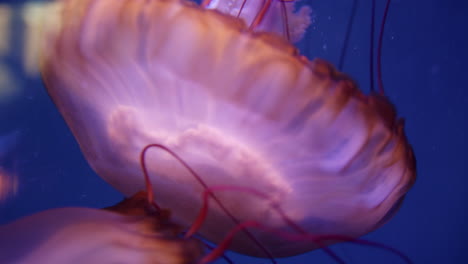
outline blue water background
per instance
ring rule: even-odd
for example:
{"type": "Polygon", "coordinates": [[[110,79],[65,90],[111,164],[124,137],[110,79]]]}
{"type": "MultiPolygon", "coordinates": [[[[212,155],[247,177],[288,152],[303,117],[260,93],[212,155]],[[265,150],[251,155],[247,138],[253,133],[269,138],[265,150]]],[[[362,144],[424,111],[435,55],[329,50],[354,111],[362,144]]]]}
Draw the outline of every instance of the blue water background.
{"type": "MultiPolygon", "coordinates": [[[[394,0],[391,5],[384,41],[382,60],[383,77],[387,95],[395,104],[400,115],[406,119],[406,132],[415,152],[417,160],[418,176],[415,186],[409,193],[400,211],[387,225],[365,237],[397,248],[407,254],[417,264],[468,263],[467,201],[468,175],[467,169],[468,157],[467,130],[468,110],[468,68],[466,64],[468,57],[468,3],[462,0],[420,0],[410,1],[394,0]]],[[[18,93],[10,99],[0,101],[0,135],[14,135],[10,140],[11,151],[0,160],[2,166],[14,171],[19,181],[18,193],[0,204],[0,224],[49,208],[71,206],[104,207],[115,203],[123,197],[103,181],[89,168],[69,130],[46,93],[39,76],[26,75],[23,64],[26,25],[21,14],[25,1],[0,1],[0,5],[8,5],[13,11],[10,40],[11,46],[8,52],[0,55],[0,70],[10,77],[11,82],[2,82],[0,77],[0,85],[14,85],[18,93]]],[[[337,64],[348,21],[352,0],[308,0],[314,11],[314,23],[305,40],[298,45],[309,58],[320,57],[337,64]]],[[[366,92],[369,88],[369,38],[370,0],[360,0],[343,71],[357,80],[366,92]]],[[[348,263],[404,263],[397,258],[382,250],[346,244],[332,247],[348,263]]],[[[292,258],[282,259],[278,263],[336,263],[320,250],[292,258]]],[[[236,263],[268,263],[268,261],[242,257],[235,254],[230,254],[236,263]]],[[[384,1],[378,1],[377,10],[380,19],[384,1]]]]}

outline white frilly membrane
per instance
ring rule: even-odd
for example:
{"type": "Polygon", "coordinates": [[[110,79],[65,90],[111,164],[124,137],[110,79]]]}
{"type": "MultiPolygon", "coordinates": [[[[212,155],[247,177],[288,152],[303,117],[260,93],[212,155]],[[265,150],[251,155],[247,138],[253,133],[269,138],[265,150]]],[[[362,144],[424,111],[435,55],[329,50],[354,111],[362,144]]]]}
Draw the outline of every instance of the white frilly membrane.
{"type": "Polygon", "coordinates": [[[177,237],[179,227],[170,222],[166,216],[149,215],[139,208],[132,202],[132,208],[121,208],[120,204],[110,210],[105,210],[86,208],[64,208],[52,209],[29,216],[0,227],[0,263],[13,264],[90,263],[96,263],[109,264],[114,263],[131,264],[135,263],[194,264],[199,260],[203,252],[202,244],[196,240],[177,237]]]}
{"type": "MultiPolygon", "coordinates": [[[[296,1],[288,0],[271,0],[270,6],[268,7],[262,20],[255,28],[256,31],[274,32],[285,37],[289,37],[292,42],[298,42],[304,35],[311,22],[310,13],[311,15],[311,9],[307,6],[303,6],[296,12],[294,12],[296,1]]],[[[210,9],[215,9],[232,16],[241,18],[247,25],[251,25],[261,10],[263,5],[270,0],[211,0],[207,6],[210,9]]]]}
{"type": "MultiPolygon", "coordinates": [[[[349,78],[322,60],[309,61],[298,54],[298,50],[278,34],[251,31],[243,20],[181,0],[67,0],[63,8],[61,26],[49,35],[41,69],[47,90],[75,136],[87,160],[100,177],[128,196],[146,188],[139,160],[140,153],[147,144],[156,143],[164,145],[176,153],[194,169],[208,186],[229,186],[254,188],[270,198],[266,199],[244,191],[221,191],[214,193],[230,213],[240,221],[255,220],[267,227],[295,233],[271,205],[277,204],[291,220],[312,234],[337,234],[355,237],[368,233],[384,223],[392,216],[415,179],[415,169],[412,151],[404,135],[402,122],[396,120],[394,109],[383,97],[363,95],[349,78]]],[[[194,221],[202,205],[203,186],[173,157],[159,149],[150,149],[146,158],[156,202],[162,207],[171,209],[174,220],[187,227],[194,221]]],[[[251,229],[253,236],[275,257],[290,256],[318,248],[317,244],[304,241],[288,241],[274,233],[251,229]]],[[[211,202],[209,213],[199,233],[211,241],[218,242],[236,225],[216,203],[211,202]]],[[[236,235],[230,249],[238,252],[255,256],[266,255],[244,232],[236,235]]]]}

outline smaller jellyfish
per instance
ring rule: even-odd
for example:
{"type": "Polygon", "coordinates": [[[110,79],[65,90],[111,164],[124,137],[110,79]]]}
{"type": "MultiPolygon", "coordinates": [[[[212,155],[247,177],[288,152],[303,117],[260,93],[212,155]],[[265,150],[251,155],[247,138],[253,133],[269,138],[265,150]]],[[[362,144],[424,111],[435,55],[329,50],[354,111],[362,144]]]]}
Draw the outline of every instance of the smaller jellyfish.
{"type": "Polygon", "coordinates": [[[1,203],[6,200],[10,197],[16,194],[18,187],[18,180],[16,176],[0,166],[0,203],[1,203]]]}
{"type": "Polygon", "coordinates": [[[15,174],[10,169],[8,166],[8,155],[10,154],[17,144],[20,136],[20,130],[14,130],[14,131],[1,135],[0,136],[0,203],[10,197],[16,194],[18,186],[18,180],[15,174]]]}
{"type": "Polygon", "coordinates": [[[5,264],[15,263],[32,264],[71,263],[147,263],[184,264],[197,263],[203,253],[203,246],[201,242],[195,239],[185,239],[178,236],[181,230],[179,226],[171,222],[168,211],[151,212],[145,205],[147,194],[140,193],[106,210],[86,208],[62,208],[52,209],[31,215],[0,227],[0,263],[5,264]]]}

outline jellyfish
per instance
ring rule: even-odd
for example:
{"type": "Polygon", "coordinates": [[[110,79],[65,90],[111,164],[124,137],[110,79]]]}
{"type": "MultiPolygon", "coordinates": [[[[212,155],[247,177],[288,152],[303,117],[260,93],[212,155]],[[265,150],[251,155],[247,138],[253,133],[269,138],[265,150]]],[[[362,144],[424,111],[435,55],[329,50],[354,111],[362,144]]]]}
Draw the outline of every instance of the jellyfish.
{"type": "Polygon", "coordinates": [[[4,202],[8,198],[13,196],[16,194],[18,187],[18,180],[13,170],[7,166],[7,157],[15,148],[19,140],[21,134],[19,130],[15,130],[5,134],[0,135],[0,203],[4,202]]]}
{"type": "Polygon", "coordinates": [[[180,226],[171,222],[169,211],[160,211],[156,213],[146,206],[146,194],[138,193],[116,205],[103,210],[90,208],[71,207],[51,209],[28,216],[0,227],[0,263],[7,263],[121,263],[155,263],[182,264],[197,263],[204,251],[201,242],[195,239],[185,239],[180,237],[180,226]]]}
{"type": "Polygon", "coordinates": [[[405,136],[403,123],[392,104],[381,94],[364,95],[352,79],[322,59],[308,60],[290,43],[299,38],[310,21],[308,8],[293,12],[292,2],[268,0],[259,5],[259,1],[233,1],[238,9],[226,10],[222,0],[205,2],[202,6],[182,0],[65,0],[63,4],[61,25],[48,35],[41,67],[46,89],[74,135],[87,161],[97,174],[128,197],[148,187],[154,192],[154,200],[160,208],[169,208],[175,222],[187,228],[193,224],[206,204],[202,194],[209,192],[212,200],[196,233],[217,244],[231,231],[245,221],[256,221],[273,233],[260,228],[247,228],[233,236],[229,249],[244,254],[260,257],[286,257],[310,251],[339,241],[331,239],[313,243],[308,240],[285,241],[278,233],[295,233],[298,226],[307,233],[319,236],[333,234],[356,238],[380,227],[394,215],[415,180],[415,162],[412,150],[405,136]],[[146,147],[156,143],[171,152],[146,147]],[[142,162],[146,167],[148,180],[142,168],[142,162]]]}

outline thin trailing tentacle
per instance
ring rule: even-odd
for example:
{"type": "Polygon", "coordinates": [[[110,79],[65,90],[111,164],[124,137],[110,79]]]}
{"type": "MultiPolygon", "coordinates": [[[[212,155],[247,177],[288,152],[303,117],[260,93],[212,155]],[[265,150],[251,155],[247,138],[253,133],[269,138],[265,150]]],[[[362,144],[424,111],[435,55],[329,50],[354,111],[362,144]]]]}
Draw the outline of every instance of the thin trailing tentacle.
{"type": "MultiPolygon", "coordinates": [[[[143,171],[144,170],[146,186],[147,190],[150,189],[152,193],[152,187],[146,168],[145,161],[145,157],[147,150],[154,147],[163,150],[168,153],[172,156],[185,167],[198,182],[203,186],[205,190],[209,189],[208,185],[202,179],[185,161],[169,148],[161,144],[148,144],[142,151],[140,156],[140,160],[143,171]]],[[[276,262],[270,252],[247,230],[244,230],[244,232],[265,254],[271,261],[275,264],[276,262]]],[[[227,209],[215,195],[212,192],[210,195],[212,199],[214,199],[217,203],[222,209],[232,220],[237,226],[240,223],[238,219],[227,210],[227,209]]],[[[149,192],[148,194],[148,199],[150,198],[149,192]]],[[[150,196],[154,199],[154,195],[150,196]]]]}

